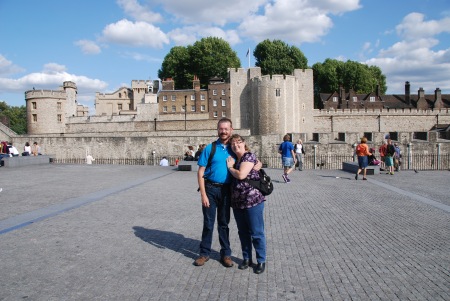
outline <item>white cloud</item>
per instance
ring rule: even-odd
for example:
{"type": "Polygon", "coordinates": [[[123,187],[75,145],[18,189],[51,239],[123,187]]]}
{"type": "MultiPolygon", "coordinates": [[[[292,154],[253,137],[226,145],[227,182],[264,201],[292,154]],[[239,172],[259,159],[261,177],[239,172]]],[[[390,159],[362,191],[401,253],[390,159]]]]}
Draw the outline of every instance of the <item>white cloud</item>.
{"type": "Polygon", "coordinates": [[[151,7],[139,4],[137,0],[117,0],[118,5],[124,10],[126,14],[138,21],[143,21],[151,23],[160,22],[163,20],[162,16],[158,13],[152,12],[151,7]]]}
{"type": "Polygon", "coordinates": [[[102,38],[108,42],[127,45],[130,46],[149,47],[156,48],[162,48],[164,44],[168,44],[169,40],[166,35],[158,28],[148,23],[139,21],[138,22],[134,22],[124,19],[115,23],[107,25],[104,29],[102,38]]]}
{"type": "Polygon", "coordinates": [[[45,65],[43,70],[40,72],[31,73],[17,79],[5,78],[0,78],[0,89],[3,92],[22,93],[25,91],[30,90],[34,87],[37,89],[56,89],[55,87],[61,86],[64,81],[72,81],[76,83],[78,88],[79,94],[91,94],[104,89],[109,85],[107,83],[98,79],[92,79],[82,75],[77,75],[68,73],[64,65],[54,63],[50,63],[45,65]]]}
{"type": "Polygon", "coordinates": [[[388,48],[380,50],[377,57],[365,61],[366,64],[378,66],[387,77],[388,93],[404,93],[404,82],[409,81],[412,87],[423,87],[427,93],[432,93],[437,86],[444,90],[450,90],[450,84],[448,80],[450,72],[450,48],[445,49],[433,50],[439,46],[439,41],[435,36],[444,32],[450,32],[450,25],[445,25],[448,27],[442,28],[440,27],[450,22],[449,18],[438,20],[424,21],[423,14],[413,13],[405,17],[400,24],[396,27],[397,33],[403,40],[399,41],[388,48]]]}
{"type": "Polygon", "coordinates": [[[256,13],[259,10],[260,6],[270,1],[268,0],[253,0],[249,1],[235,0],[222,1],[200,0],[181,1],[179,0],[154,0],[153,2],[163,5],[165,10],[174,15],[175,20],[188,24],[213,24],[221,26],[231,22],[239,22],[244,19],[250,14],[256,13]]]}
{"type": "Polygon", "coordinates": [[[440,20],[436,20],[424,21],[424,15],[420,13],[410,13],[403,19],[402,23],[397,26],[396,29],[398,35],[406,40],[412,40],[434,36],[443,32],[450,33],[450,17],[444,18],[440,20]]]}
{"type": "Polygon", "coordinates": [[[98,54],[101,52],[101,48],[93,41],[85,40],[81,40],[74,42],[74,44],[79,47],[84,54],[98,54]]]}
{"type": "Polygon", "coordinates": [[[218,27],[207,27],[198,25],[196,26],[189,26],[181,28],[175,29],[168,33],[169,38],[174,41],[176,45],[187,45],[192,44],[196,41],[202,38],[211,36],[221,38],[226,41],[232,46],[238,44],[240,40],[239,36],[236,30],[224,30],[218,27]]]}
{"type": "Polygon", "coordinates": [[[13,64],[11,61],[7,60],[4,56],[0,54],[0,75],[8,75],[17,73],[25,71],[24,70],[24,69],[18,66],[13,64]]]}
{"type": "Polygon", "coordinates": [[[339,14],[357,9],[359,8],[359,0],[347,0],[343,1],[327,0],[314,1],[310,0],[306,1],[290,0],[276,0],[265,5],[263,14],[259,15],[251,15],[242,22],[239,27],[239,31],[242,35],[250,38],[257,42],[266,39],[277,39],[286,40],[296,44],[300,44],[306,42],[315,42],[319,41],[321,37],[327,34],[333,24],[329,14],[339,14]]]}

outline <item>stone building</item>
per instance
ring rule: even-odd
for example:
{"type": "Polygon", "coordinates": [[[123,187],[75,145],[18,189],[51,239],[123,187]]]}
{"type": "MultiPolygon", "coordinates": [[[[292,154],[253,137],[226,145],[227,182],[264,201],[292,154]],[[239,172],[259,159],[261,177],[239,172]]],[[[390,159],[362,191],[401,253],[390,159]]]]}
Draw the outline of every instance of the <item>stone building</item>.
{"type": "Polygon", "coordinates": [[[133,80],[130,88],[124,86],[112,93],[96,93],[95,104],[95,114],[88,116],[86,108],[76,103],[76,83],[64,82],[61,90],[31,90],[25,92],[28,123],[28,136],[11,136],[0,128],[0,132],[20,144],[31,139],[40,141],[47,153],[63,158],[83,158],[88,147],[93,156],[108,158],[138,158],[156,154],[172,155],[183,154],[187,145],[197,145],[215,140],[217,120],[225,116],[232,120],[234,129],[244,136],[249,136],[252,150],[263,156],[276,154],[277,145],[281,142],[284,134],[291,133],[293,139],[301,138],[307,148],[315,146],[314,150],[321,154],[352,154],[352,146],[363,136],[368,136],[370,145],[380,145],[387,133],[405,147],[412,143],[416,149],[425,152],[433,152],[437,143],[441,145],[440,152],[450,152],[450,138],[447,134],[450,128],[449,95],[442,95],[437,88],[434,95],[426,95],[421,88],[416,96],[409,93],[409,82],[405,87],[405,95],[380,95],[379,90],[363,95],[341,89],[333,94],[322,94],[323,109],[314,109],[314,96],[313,73],[311,69],[295,70],[292,75],[262,75],[260,68],[246,68],[228,69],[228,79],[211,79],[206,89],[201,89],[199,79],[194,77],[192,89],[175,90],[173,80],[167,78],[163,81],[133,80]]]}

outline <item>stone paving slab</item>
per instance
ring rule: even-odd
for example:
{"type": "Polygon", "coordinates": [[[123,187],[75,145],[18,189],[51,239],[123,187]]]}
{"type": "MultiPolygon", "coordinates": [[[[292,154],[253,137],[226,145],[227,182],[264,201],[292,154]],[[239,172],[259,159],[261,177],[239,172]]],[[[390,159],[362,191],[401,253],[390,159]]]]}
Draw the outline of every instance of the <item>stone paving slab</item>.
{"type": "MultiPolygon", "coordinates": [[[[212,259],[203,268],[191,265],[197,255],[202,223],[201,206],[197,188],[196,174],[157,166],[52,165],[0,170],[0,200],[1,212],[0,225],[20,225],[15,228],[6,227],[0,237],[0,300],[450,300],[450,224],[448,200],[449,172],[403,172],[390,176],[381,174],[370,176],[368,181],[355,181],[352,174],[337,170],[308,170],[292,173],[292,184],[283,184],[280,170],[268,169],[275,182],[275,190],[266,203],[265,213],[268,259],[266,272],[258,276],[250,270],[242,271],[236,267],[224,268],[219,262],[217,234],[214,238],[212,259]],[[31,212],[44,217],[27,224],[20,224],[31,212]],[[44,215],[57,206],[53,215],[44,215]]],[[[230,229],[233,258],[237,263],[242,259],[236,226],[232,217],[230,229]]]]}

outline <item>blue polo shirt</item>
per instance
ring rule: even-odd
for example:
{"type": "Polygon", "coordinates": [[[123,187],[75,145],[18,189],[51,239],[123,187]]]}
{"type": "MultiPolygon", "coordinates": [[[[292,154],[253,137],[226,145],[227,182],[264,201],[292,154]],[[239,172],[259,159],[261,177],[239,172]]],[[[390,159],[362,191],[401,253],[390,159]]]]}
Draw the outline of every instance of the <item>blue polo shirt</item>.
{"type": "MultiPolygon", "coordinates": [[[[204,178],[210,181],[217,183],[231,183],[232,176],[228,171],[226,160],[229,156],[235,156],[231,149],[231,146],[222,144],[219,139],[212,143],[217,143],[216,144],[216,150],[211,162],[211,166],[205,170],[204,178]]],[[[212,148],[212,144],[207,145],[200,155],[198,162],[198,166],[206,167],[212,148]]]]}
{"type": "Polygon", "coordinates": [[[292,158],[292,155],[291,150],[294,150],[294,148],[293,144],[289,141],[285,141],[280,145],[279,150],[283,151],[282,152],[282,157],[292,158]]]}

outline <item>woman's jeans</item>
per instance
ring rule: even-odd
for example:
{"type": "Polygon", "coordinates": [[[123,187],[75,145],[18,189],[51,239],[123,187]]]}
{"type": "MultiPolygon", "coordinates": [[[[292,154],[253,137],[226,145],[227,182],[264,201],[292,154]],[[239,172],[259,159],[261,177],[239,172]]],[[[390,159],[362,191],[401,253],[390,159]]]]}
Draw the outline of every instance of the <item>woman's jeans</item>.
{"type": "Polygon", "coordinates": [[[303,169],[302,154],[303,153],[296,153],[296,156],[298,164],[299,164],[298,169],[301,170],[303,169]]]}
{"type": "Polygon", "coordinates": [[[264,231],[264,202],[253,207],[245,209],[233,209],[234,215],[238,229],[238,232],[241,244],[243,259],[252,259],[252,244],[255,249],[256,257],[258,263],[266,263],[266,241],[264,231]]]}
{"type": "Polygon", "coordinates": [[[219,241],[221,246],[220,254],[222,259],[225,256],[231,256],[231,251],[229,239],[229,227],[228,227],[230,220],[230,197],[231,199],[230,185],[220,187],[214,186],[208,183],[205,183],[206,194],[209,200],[210,207],[208,208],[202,206],[203,218],[203,225],[202,238],[200,246],[200,256],[210,256],[214,229],[214,225],[217,211],[217,217],[219,241]]]}

